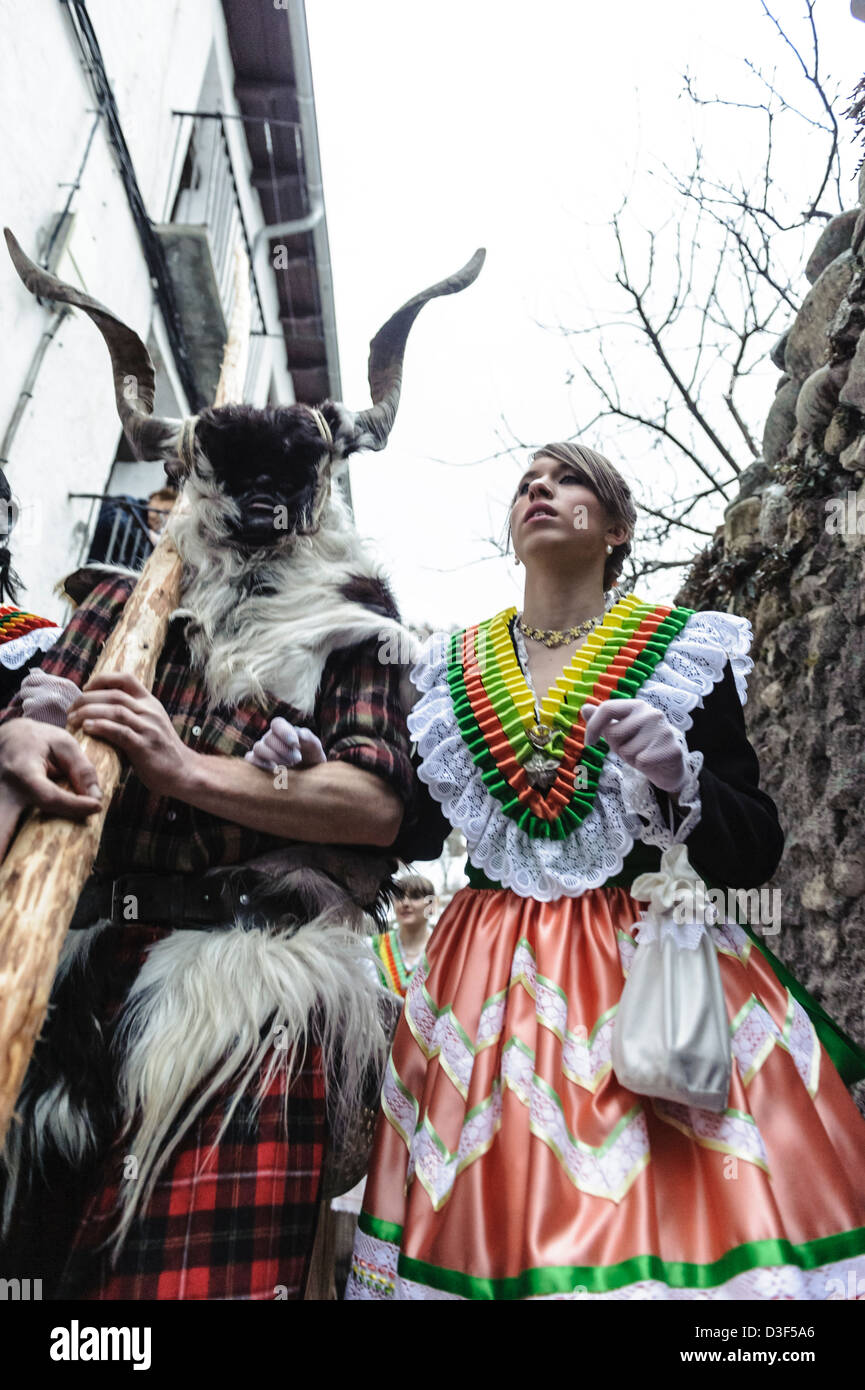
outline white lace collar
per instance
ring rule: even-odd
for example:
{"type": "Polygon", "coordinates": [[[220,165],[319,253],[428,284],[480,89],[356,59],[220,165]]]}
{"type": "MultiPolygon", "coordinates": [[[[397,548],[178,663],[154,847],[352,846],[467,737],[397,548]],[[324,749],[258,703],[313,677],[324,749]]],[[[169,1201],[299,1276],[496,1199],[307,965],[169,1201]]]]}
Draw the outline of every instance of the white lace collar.
{"type": "MultiPolygon", "coordinates": [[[[673,839],[649,781],[610,752],[604,760],[593,809],[570,836],[563,840],[533,839],[505,814],[487,788],[457,725],[447,678],[448,637],[435,633],[426,643],[410,676],[422,696],[409,716],[409,728],[422,760],[419,774],[453,826],[465,833],[470,862],[492,879],[522,896],[547,901],[563,896],[576,896],[616,875],[637,839],[666,849],[673,839]]],[[[752,629],[746,619],[725,613],[695,613],[668,646],[663,659],[640,688],[638,696],[662,711],[676,730],[685,749],[684,732],[692,726],[691,712],[721,677],[729,659],[741,702],[746,700],[745,677],[754,665],[748,654],[752,629]]],[[[700,819],[698,778],[703,754],[686,750],[690,776],[678,804],[689,811],[675,837],[684,840],[700,819]]]]}

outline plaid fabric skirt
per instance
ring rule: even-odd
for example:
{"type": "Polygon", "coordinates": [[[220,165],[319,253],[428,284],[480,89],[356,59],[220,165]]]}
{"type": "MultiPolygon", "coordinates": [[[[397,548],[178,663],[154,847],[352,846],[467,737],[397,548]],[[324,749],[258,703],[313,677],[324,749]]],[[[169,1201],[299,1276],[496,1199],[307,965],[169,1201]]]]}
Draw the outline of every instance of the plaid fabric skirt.
{"type": "Polygon", "coordinates": [[[326,1134],[324,1080],[317,1053],[310,1053],[286,1100],[283,1077],[278,1074],[257,1110],[253,1110],[254,1090],[238,1106],[223,1136],[214,1144],[230,1096],[226,1094],[194,1127],[160,1176],[149,1203],[135,1221],[118,1254],[113,1260],[108,1242],[116,1225],[120,1186],[124,1179],[124,1145],[116,1143],[86,1205],[56,1297],[101,1300],[281,1300],[302,1298],[314,1240],[326,1134]]]}
{"type": "MultiPolygon", "coordinates": [[[[260,1102],[261,1076],[249,1085],[217,1143],[224,1116],[235,1095],[237,1083],[227,1085],[191,1126],[161,1172],[149,1201],[138,1213],[118,1253],[110,1243],[117,1226],[122,1185],[136,1179],[129,1158],[129,1137],[117,1136],[84,1175],[54,1162],[43,1176],[31,1172],[33,1184],[18,1213],[11,1236],[0,1248],[10,1272],[45,1279],[45,1296],[61,1299],[112,1300],[277,1300],[302,1298],[315,1237],[326,1137],[325,1081],[319,1050],[311,1047],[285,1095],[285,1076],[278,1072],[260,1102]]],[[[103,1014],[106,1023],[114,1014],[148,947],[167,933],[160,929],[137,926],[105,932],[95,951],[111,959],[113,996],[103,1014]]]]}

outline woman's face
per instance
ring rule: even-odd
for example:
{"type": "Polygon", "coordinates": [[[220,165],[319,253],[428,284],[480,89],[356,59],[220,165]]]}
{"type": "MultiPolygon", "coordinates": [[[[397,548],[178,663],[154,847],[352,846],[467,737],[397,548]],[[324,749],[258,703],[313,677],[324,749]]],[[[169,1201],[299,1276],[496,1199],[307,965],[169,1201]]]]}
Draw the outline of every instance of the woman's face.
{"type": "Polygon", "coordinates": [[[606,544],[619,544],[627,537],[627,528],[612,522],[604,506],[574,466],[543,456],[537,456],[521,479],[511,511],[510,523],[514,552],[526,565],[553,546],[560,553],[569,550],[585,559],[606,558],[606,544]]]}
{"type": "Polygon", "coordinates": [[[407,895],[394,901],[394,910],[399,926],[415,927],[428,920],[428,916],[432,901],[432,896],[416,896],[409,897],[407,895]]]}

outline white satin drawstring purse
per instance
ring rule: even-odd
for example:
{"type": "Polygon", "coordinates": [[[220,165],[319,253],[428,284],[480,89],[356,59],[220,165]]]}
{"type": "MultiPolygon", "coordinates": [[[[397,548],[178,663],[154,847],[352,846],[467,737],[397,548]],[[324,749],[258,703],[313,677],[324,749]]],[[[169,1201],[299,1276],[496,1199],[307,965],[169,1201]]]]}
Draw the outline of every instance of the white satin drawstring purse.
{"type": "Polygon", "coordinates": [[[663,851],[659,872],[639,875],[629,890],[633,898],[648,904],[641,913],[636,950],[615,1018],[611,1046],[612,1066],[620,1085],[634,1092],[720,1113],[727,1108],[732,1066],[728,1022],[715,944],[706,926],[705,884],[690,864],[686,846],[680,842],[663,851]]]}

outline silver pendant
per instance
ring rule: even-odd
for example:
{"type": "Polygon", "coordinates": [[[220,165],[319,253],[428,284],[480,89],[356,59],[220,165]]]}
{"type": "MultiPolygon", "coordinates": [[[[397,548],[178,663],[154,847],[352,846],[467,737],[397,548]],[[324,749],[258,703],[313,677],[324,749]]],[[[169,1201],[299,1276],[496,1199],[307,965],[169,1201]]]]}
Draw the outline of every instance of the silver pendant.
{"type": "Polygon", "coordinates": [[[558,760],[545,757],[541,752],[535,752],[524,762],[523,767],[530,785],[540,790],[545,791],[549,790],[555,780],[559,766],[558,760]]]}

